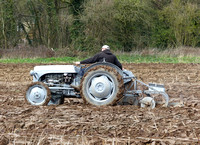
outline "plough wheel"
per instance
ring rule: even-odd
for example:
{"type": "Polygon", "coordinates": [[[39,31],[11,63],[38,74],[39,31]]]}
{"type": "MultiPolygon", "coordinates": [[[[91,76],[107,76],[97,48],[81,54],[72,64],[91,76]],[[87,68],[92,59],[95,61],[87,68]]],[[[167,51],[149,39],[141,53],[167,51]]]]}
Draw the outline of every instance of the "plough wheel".
{"type": "Polygon", "coordinates": [[[47,105],[51,98],[51,92],[47,85],[41,82],[36,82],[32,83],[27,87],[25,97],[25,101],[30,104],[33,105],[47,105]]]}
{"type": "Polygon", "coordinates": [[[156,105],[156,103],[152,97],[145,97],[141,100],[140,101],[141,104],[139,105],[143,108],[150,107],[148,108],[154,109],[156,105]]]}
{"type": "Polygon", "coordinates": [[[83,77],[81,82],[81,86],[80,91],[82,97],[85,103],[88,103],[96,106],[100,106],[113,105],[117,103],[123,96],[124,90],[124,86],[122,76],[118,73],[116,69],[109,66],[101,65],[99,66],[95,66],[89,70],[87,72],[83,77]]]}

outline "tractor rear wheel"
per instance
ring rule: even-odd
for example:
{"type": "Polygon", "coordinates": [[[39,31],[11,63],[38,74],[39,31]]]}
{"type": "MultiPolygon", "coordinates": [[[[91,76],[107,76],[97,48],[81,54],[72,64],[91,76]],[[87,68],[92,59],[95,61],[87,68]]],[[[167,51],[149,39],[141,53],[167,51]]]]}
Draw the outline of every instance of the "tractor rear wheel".
{"type": "Polygon", "coordinates": [[[102,65],[98,66],[95,66],[88,70],[81,80],[81,84],[80,91],[82,97],[84,101],[84,102],[97,106],[102,106],[113,105],[117,103],[123,96],[124,90],[123,78],[122,77],[116,69],[110,66],[102,65]]]}
{"type": "Polygon", "coordinates": [[[41,106],[43,105],[44,106],[48,104],[51,98],[51,92],[47,85],[41,82],[34,82],[32,83],[27,87],[25,97],[26,102],[32,105],[41,106]]]}

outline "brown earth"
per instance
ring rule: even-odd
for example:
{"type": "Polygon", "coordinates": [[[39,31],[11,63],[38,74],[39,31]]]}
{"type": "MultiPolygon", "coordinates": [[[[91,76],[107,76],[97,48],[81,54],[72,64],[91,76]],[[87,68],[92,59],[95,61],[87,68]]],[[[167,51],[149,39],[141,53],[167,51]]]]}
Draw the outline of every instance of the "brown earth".
{"type": "Polygon", "coordinates": [[[88,105],[84,105],[81,99],[69,99],[65,98],[65,104],[58,106],[32,106],[25,103],[23,96],[27,85],[32,82],[32,78],[29,76],[29,72],[34,66],[40,64],[0,64],[0,145],[9,144],[121,144],[200,144],[200,64],[123,64],[124,68],[131,70],[139,79],[145,82],[149,82],[164,83],[171,102],[180,101],[180,98],[183,98],[184,106],[174,107],[157,107],[153,110],[146,108],[140,108],[136,106],[124,105],[125,106],[120,105],[105,107],[96,107],[88,105]]]}

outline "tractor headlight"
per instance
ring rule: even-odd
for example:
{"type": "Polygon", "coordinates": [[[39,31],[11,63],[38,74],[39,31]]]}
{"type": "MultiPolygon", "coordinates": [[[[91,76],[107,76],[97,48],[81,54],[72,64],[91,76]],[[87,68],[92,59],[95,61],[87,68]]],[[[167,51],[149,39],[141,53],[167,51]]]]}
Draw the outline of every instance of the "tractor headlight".
{"type": "Polygon", "coordinates": [[[37,73],[35,71],[31,70],[30,73],[31,76],[33,76],[37,73]]]}

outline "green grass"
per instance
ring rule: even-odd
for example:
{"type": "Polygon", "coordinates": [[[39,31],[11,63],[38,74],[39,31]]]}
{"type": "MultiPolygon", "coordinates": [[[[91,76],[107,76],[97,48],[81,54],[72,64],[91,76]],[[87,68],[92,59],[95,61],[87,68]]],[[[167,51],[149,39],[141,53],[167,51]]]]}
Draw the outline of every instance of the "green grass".
{"type": "Polygon", "coordinates": [[[118,56],[119,60],[120,60],[125,63],[127,62],[128,63],[133,63],[131,62],[136,63],[200,63],[200,57],[194,57],[184,56],[180,57],[182,56],[177,57],[165,56],[146,56],[136,55],[132,56],[126,55],[120,55],[122,56],[118,56]]]}
{"type": "MultiPolygon", "coordinates": [[[[200,57],[181,56],[177,57],[165,56],[150,56],[132,55],[119,55],[121,56],[117,56],[120,62],[125,63],[200,63],[200,57]]],[[[68,57],[61,57],[57,58],[54,57],[50,58],[36,58],[32,59],[28,58],[24,59],[0,59],[0,63],[71,63],[75,61],[79,61],[85,59],[83,58],[68,57]]]]}
{"type": "Polygon", "coordinates": [[[29,58],[21,59],[15,58],[17,59],[0,59],[0,63],[71,63],[75,61],[78,61],[78,59],[73,57],[62,57],[58,58],[53,57],[49,58],[35,58],[31,59],[29,58]]]}

